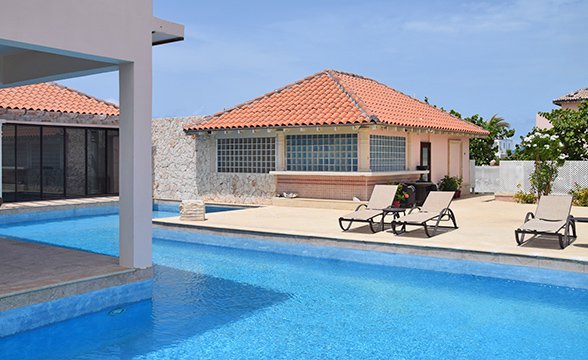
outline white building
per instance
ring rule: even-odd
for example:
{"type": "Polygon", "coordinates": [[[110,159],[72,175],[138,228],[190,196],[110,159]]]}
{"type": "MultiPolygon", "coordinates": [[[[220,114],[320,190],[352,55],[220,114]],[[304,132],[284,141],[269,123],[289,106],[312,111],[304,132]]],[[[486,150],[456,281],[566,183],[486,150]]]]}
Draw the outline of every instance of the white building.
{"type": "Polygon", "coordinates": [[[504,158],[508,155],[508,151],[513,152],[515,148],[515,144],[512,138],[508,138],[506,139],[496,139],[495,138],[494,143],[497,148],[496,156],[499,158],[504,158]]]}
{"type": "Polygon", "coordinates": [[[183,39],[183,26],[153,17],[151,0],[138,0],[130,1],[108,0],[95,1],[89,0],[22,0],[2,2],[3,19],[0,23],[0,88],[32,84],[104,72],[119,71],[120,102],[120,265],[131,268],[146,268],[151,266],[151,211],[152,205],[151,152],[152,84],[152,46],[183,39]]]}

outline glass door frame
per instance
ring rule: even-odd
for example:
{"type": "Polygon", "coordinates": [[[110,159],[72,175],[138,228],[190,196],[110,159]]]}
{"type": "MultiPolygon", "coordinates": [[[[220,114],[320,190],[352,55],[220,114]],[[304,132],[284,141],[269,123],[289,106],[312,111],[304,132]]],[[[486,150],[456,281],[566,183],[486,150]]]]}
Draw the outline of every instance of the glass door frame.
{"type": "Polygon", "coordinates": [[[429,173],[425,174],[426,180],[427,181],[431,181],[432,169],[431,164],[432,150],[431,146],[431,142],[421,142],[420,145],[420,166],[426,166],[424,165],[423,165],[424,151],[428,152],[427,153],[427,155],[428,165],[427,163],[429,173]]]}
{"type": "MultiPolygon", "coordinates": [[[[6,121],[1,126],[14,126],[14,178],[15,190],[13,196],[15,198],[4,202],[38,201],[71,198],[96,197],[105,196],[115,196],[119,193],[108,193],[109,177],[104,175],[104,193],[88,195],[88,163],[87,159],[88,151],[88,130],[103,130],[106,138],[109,131],[114,131],[119,132],[119,128],[94,126],[70,126],[47,124],[40,125],[37,123],[15,122],[6,121]],[[39,177],[40,187],[39,198],[34,200],[27,200],[19,198],[17,169],[18,167],[18,129],[23,126],[34,127],[39,127],[40,145],[39,177]],[[63,128],[63,187],[63,191],[62,196],[52,196],[48,198],[44,197],[43,180],[43,128],[52,127],[63,128]],[[72,196],[68,195],[67,190],[67,149],[66,134],[68,129],[84,129],[84,174],[85,179],[84,194],[72,196]]],[[[106,170],[110,161],[108,158],[108,141],[106,141],[104,153],[106,170]]],[[[118,136],[119,141],[121,136],[118,136]]]]}

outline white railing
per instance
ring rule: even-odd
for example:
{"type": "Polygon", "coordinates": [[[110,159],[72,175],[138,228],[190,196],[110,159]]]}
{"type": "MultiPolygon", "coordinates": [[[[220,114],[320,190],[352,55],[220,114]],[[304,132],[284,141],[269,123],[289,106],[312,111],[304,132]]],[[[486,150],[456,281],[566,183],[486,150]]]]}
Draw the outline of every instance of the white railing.
{"type": "MultiPolygon", "coordinates": [[[[518,190],[517,186],[519,183],[524,191],[530,191],[531,188],[529,178],[534,169],[534,163],[531,161],[501,161],[499,166],[472,166],[473,170],[471,174],[473,191],[480,193],[502,193],[513,194],[518,190]]],[[[583,187],[588,187],[588,161],[567,161],[559,170],[558,176],[554,182],[553,193],[560,194],[567,193],[573,188],[576,183],[583,187]]]]}

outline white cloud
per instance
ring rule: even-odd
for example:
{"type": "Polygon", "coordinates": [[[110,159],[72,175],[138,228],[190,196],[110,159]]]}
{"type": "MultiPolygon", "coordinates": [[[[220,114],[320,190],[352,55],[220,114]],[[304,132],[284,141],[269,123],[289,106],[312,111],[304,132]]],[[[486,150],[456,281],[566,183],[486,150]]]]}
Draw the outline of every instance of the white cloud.
{"type": "Polygon", "coordinates": [[[436,33],[501,32],[509,32],[527,29],[534,24],[548,21],[565,22],[571,16],[577,16],[573,8],[581,3],[577,1],[567,0],[516,0],[507,2],[485,2],[466,4],[458,8],[449,8],[453,15],[441,14],[433,17],[429,16],[425,19],[415,19],[406,21],[403,26],[405,30],[436,33]]]}

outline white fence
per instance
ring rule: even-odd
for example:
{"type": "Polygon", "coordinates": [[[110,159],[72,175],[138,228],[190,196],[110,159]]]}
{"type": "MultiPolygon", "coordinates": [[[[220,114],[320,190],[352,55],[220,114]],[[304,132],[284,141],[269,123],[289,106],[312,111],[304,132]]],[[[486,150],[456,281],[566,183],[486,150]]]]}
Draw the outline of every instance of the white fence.
{"type": "MultiPolygon", "coordinates": [[[[524,191],[530,191],[530,185],[529,178],[534,169],[534,163],[531,161],[501,161],[499,166],[470,166],[473,171],[470,175],[472,182],[473,191],[479,193],[504,193],[513,194],[518,190],[517,186],[519,183],[524,191]]],[[[588,187],[588,161],[567,161],[559,170],[558,176],[554,182],[553,193],[567,193],[573,188],[576,183],[583,187],[588,187]]]]}

